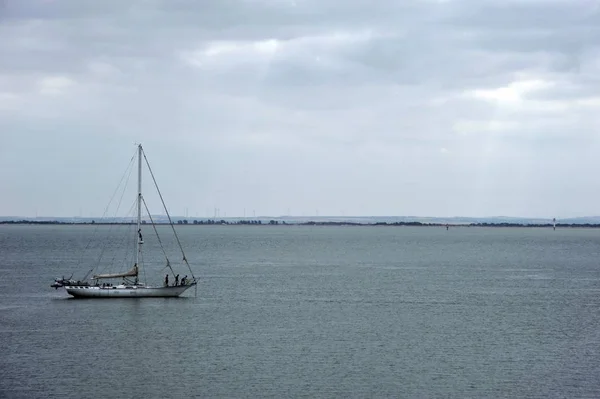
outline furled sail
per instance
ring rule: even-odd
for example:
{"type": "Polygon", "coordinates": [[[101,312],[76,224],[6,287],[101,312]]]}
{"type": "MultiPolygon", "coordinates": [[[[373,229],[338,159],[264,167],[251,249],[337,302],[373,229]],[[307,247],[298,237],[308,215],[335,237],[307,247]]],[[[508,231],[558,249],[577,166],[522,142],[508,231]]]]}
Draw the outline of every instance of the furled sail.
{"type": "Polygon", "coordinates": [[[105,274],[95,275],[94,274],[93,279],[105,279],[109,278],[130,277],[136,277],[138,274],[138,269],[137,265],[134,265],[133,269],[127,272],[123,273],[109,274],[105,274]]]}

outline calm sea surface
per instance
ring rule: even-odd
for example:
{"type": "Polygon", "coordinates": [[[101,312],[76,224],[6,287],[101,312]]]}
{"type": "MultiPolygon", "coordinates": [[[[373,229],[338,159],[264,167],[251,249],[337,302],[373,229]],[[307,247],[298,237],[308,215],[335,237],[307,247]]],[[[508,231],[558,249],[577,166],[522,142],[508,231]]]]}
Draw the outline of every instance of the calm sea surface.
{"type": "MultiPolygon", "coordinates": [[[[152,398],[332,397],[471,398],[600,398],[600,229],[578,229],[434,228],[383,227],[187,226],[178,230],[188,258],[201,282],[196,293],[191,288],[182,299],[68,299],[65,290],[49,288],[54,278],[75,273],[74,278],[82,278],[102,251],[107,262],[116,263],[128,260],[118,245],[131,239],[108,226],[5,226],[0,226],[0,398],[73,398],[96,397],[152,398]]],[[[162,254],[149,229],[144,235],[147,283],[161,283],[165,273],[162,254]]],[[[174,264],[180,260],[172,240],[164,244],[174,264]]],[[[162,225],[161,238],[170,231],[162,225]]]]}

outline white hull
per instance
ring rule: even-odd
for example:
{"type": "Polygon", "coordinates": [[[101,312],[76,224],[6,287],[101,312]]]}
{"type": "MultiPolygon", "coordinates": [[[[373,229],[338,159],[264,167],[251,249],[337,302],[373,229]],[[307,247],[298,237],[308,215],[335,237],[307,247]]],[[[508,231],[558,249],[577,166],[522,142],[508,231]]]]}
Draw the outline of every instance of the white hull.
{"type": "Polygon", "coordinates": [[[76,298],[136,298],[159,297],[177,297],[194,285],[184,285],[164,287],[129,286],[121,286],[116,287],[84,286],[73,286],[65,287],[68,294],[76,298]]]}

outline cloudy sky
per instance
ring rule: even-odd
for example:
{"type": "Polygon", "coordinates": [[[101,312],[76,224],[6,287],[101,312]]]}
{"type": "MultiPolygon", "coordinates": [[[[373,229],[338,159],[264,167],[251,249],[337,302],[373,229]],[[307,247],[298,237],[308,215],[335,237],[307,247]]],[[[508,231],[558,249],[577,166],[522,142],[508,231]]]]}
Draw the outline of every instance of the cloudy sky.
{"type": "Polygon", "coordinates": [[[219,207],[221,216],[262,215],[370,215],[567,217],[600,214],[600,2],[593,0],[145,0],[0,0],[0,215],[97,216],[103,212],[139,141],[143,144],[171,213],[205,217],[219,207]]]}

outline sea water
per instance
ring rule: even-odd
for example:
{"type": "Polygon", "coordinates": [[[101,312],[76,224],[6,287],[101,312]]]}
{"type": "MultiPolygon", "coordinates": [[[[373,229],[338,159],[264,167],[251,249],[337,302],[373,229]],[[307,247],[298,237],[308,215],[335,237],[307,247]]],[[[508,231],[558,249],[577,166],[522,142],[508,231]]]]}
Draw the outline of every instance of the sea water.
{"type": "MultiPolygon", "coordinates": [[[[442,227],[226,226],[178,226],[177,231],[192,269],[201,282],[179,299],[70,299],[64,290],[49,288],[56,277],[82,278],[97,262],[131,268],[131,252],[120,248],[133,248],[135,239],[111,226],[73,225],[0,225],[0,398],[48,398],[117,397],[140,398],[193,397],[212,398],[277,397],[400,397],[405,398],[600,397],[600,229],[489,228],[442,227]]],[[[144,229],[143,277],[153,284],[163,284],[166,259],[151,229],[144,229]]],[[[177,273],[190,274],[182,265],[176,240],[161,242],[177,273]]],[[[159,226],[161,238],[171,232],[168,226],[159,226]]]]}

